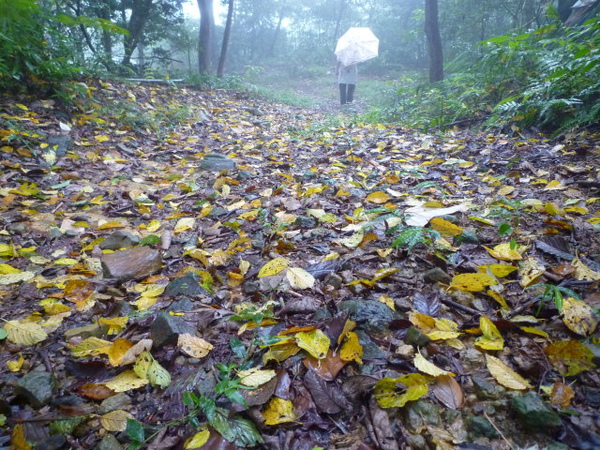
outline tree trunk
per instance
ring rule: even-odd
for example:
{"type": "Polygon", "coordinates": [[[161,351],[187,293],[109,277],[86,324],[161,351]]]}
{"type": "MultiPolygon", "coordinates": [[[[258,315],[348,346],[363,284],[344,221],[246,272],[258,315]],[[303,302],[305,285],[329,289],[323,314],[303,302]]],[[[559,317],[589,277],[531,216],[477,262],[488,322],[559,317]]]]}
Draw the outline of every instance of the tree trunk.
{"type": "Polygon", "coordinates": [[[129,35],[124,38],[124,54],[122,64],[127,65],[131,65],[131,56],[139,43],[149,16],[153,1],[154,0],[134,0],[132,3],[132,8],[128,26],[129,35]]]}
{"type": "Polygon", "coordinates": [[[438,0],[425,0],[425,33],[427,38],[429,58],[429,74],[430,82],[435,82],[443,80],[444,76],[443,69],[443,58],[442,43],[439,26],[438,9],[438,0]]]}
{"type": "Polygon", "coordinates": [[[214,31],[214,19],[213,0],[197,0],[200,12],[199,51],[198,49],[199,69],[200,73],[209,73],[212,65],[212,50],[214,31]]]}
{"type": "Polygon", "coordinates": [[[232,23],[234,8],[234,0],[229,0],[228,10],[225,28],[223,38],[221,52],[218,65],[217,74],[218,77],[222,77],[224,72],[224,68],[226,59],[229,41],[231,31],[232,23]]]}

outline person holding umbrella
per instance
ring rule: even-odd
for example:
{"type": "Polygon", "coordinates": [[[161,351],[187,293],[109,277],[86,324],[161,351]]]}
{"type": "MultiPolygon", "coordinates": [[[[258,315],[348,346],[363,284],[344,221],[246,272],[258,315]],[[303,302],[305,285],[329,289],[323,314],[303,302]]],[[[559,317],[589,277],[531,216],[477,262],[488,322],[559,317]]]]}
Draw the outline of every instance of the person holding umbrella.
{"type": "Polygon", "coordinates": [[[340,101],[341,105],[353,102],[353,96],[357,80],[357,65],[353,64],[346,66],[338,59],[337,64],[337,68],[338,82],[340,94],[340,101]]]}
{"type": "Polygon", "coordinates": [[[340,100],[341,104],[352,103],[357,80],[357,64],[378,56],[378,51],[379,41],[370,29],[365,27],[352,27],[339,38],[336,46],[335,53],[337,60],[337,67],[338,83],[340,91],[340,100]]]}

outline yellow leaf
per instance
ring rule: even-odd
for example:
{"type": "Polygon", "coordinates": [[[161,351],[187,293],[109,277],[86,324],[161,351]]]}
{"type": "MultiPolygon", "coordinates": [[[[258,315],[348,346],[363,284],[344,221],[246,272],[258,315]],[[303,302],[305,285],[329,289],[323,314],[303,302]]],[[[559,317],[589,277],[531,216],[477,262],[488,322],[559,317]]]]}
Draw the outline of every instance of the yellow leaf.
{"type": "Polygon", "coordinates": [[[529,382],[503,363],[501,360],[493,356],[486,354],[486,363],[489,371],[499,384],[510,389],[519,390],[531,389],[532,387],[529,382]]]}
{"type": "Polygon", "coordinates": [[[245,386],[256,388],[266,383],[272,379],[276,376],[276,370],[263,370],[256,368],[252,368],[250,369],[236,372],[240,379],[240,383],[245,386]]]}
{"type": "Polygon", "coordinates": [[[9,265],[9,264],[2,263],[1,265],[0,263],[0,275],[12,274],[17,273],[21,273],[22,271],[9,265]]]}
{"type": "Polygon", "coordinates": [[[571,265],[575,270],[574,275],[577,280],[600,281],[600,272],[595,271],[586,265],[577,257],[572,261],[571,265]]]}
{"type": "Polygon", "coordinates": [[[94,337],[89,338],[85,339],[79,343],[74,345],[67,345],[71,351],[72,355],[76,357],[82,357],[98,355],[107,353],[112,343],[109,341],[94,337]]]}
{"type": "Polygon", "coordinates": [[[161,225],[161,222],[157,220],[152,220],[147,224],[146,229],[150,232],[154,232],[160,229],[161,225]]]}
{"type": "Polygon", "coordinates": [[[295,338],[297,345],[301,348],[305,350],[314,357],[318,359],[322,359],[326,357],[330,344],[330,339],[319,329],[308,332],[302,332],[296,333],[295,338]]]}
{"type": "Polygon", "coordinates": [[[127,325],[129,318],[127,315],[122,317],[108,318],[101,318],[97,321],[101,324],[108,326],[107,334],[112,335],[119,334],[124,328],[127,325]]]}
{"type": "Polygon", "coordinates": [[[533,257],[528,257],[527,259],[520,263],[520,267],[518,273],[521,278],[520,283],[522,287],[526,287],[530,286],[538,281],[539,277],[545,273],[545,267],[538,260],[533,257]]]}
{"type": "Polygon", "coordinates": [[[378,204],[383,204],[387,202],[390,198],[390,196],[386,193],[382,191],[377,191],[368,195],[365,200],[369,202],[375,203],[378,204]]]}
{"type": "Polygon", "coordinates": [[[7,334],[7,339],[12,342],[19,345],[34,345],[44,340],[49,336],[39,324],[30,322],[23,322],[12,320],[5,323],[4,328],[7,334]]]}
{"type": "Polygon", "coordinates": [[[299,346],[294,342],[287,342],[277,345],[271,346],[268,351],[264,354],[262,359],[263,365],[267,364],[270,361],[283,362],[288,358],[296,354],[301,350],[299,346]]]}
{"type": "Polygon", "coordinates": [[[475,345],[483,349],[488,350],[502,350],[504,346],[504,340],[501,334],[495,325],[488,317],[484,315],[480,317],[480,328],[482,332],[483,336],[476,338],[475,345]]]}
{"type": "Polygon", "coordinates": [[[134,419],[133,415],[123,410],[115,410],[101,416],[100,417],[100,422],[104,428],[108,431],[115,432],[121,432],[126,430],[127,426],[127,419],[134,419]]]}
{"type": "Polygon", "coordinates": [[[360,364],[362,363],[363,348],[359,341],[358,335],[354,332],[348,332],[346,339],[340,350],[340,358],[344,361],[354,361],[360,364]]]}
{"type": "Polygon", "coordinates": [[[186,217],[188,218],[183,218],[179,219],[174,228],[173,232],[176,234],[181,233],[188,230],[193,228],[195,224],[195,219],[190,217],[186,217]]]}
{"type": "Polygon", "coordinates": [[[273,397],[268,404],[266,408],[262,413],[262,414],[265,419],[265,424],[270,425],[278,425],[278,424],[294,422],[296,419],[296,415],[293,404],[290,400],[286,400],[278,397],[273,397]]]}
{"type": "Polygon", "coordinates": [[[203,339],[189,334],[185,333],[178,336],[178,345],[182,351],[192,357],[200,359],[205,357],[214,347],[209,343],[203,339]]]}
{"type": "Polygon", "coordinates": [[[548,183],[544,189],[545,190],[562,190],[567,189],[567,186],[563,185],[559,180],[554,180],[549,183],[548,183]]]}
{"type": "Polygon", "coordinates": [[[115,392],[124,392],[142,387],[148,384],[150,382],[145,378],[139,378],[133,370],[129,370],[120,374],[113,378],[98,384],[102,384],[110,389],[115,392]]]}
{"type": "Polygon", "coordinates": [[[383,378],[376,383],[374,389],[374,395],[377,402],[382,408],[403,407],[409,401],[414,401],[420,399],[428,393],[428,387],[427,380],[423,375],[416,373],[404,375],[395,379],[387,378],[383,378]],[[402,391],[398,391],[397,383],[401,383],[407,389],[402,391]]]}
{"type": "Polygon", "coordinates": [[[432,228],[440,233],[440,234],[448,236],[457,236],[462,235],[463,231],[462,227],[456,225],[451,222],[440,217],[434,217],[429,222],[432,228]]]}
{"type": "Polygon", "coordinates": [[[490,289],[486,290],[486,294],[493,298],[497,303],[499,303],[503,310],[509,310],[510,308],[503,296],[496,292],[490,289]]]}
{"type": "Polygon", "coordinates": [[[153,357],[149,351],[145,351],[140,353],[136,359],[133,369],[134,372],[138,377],[147,379],[147,374],[150,367],[154,361],[153,357]]]}
{"type": "Polygon", "coordinates": [[[497,259],[507,261],[514,261],[523,259],[521,253],[526,249],[522,246],[518,246],[515,248],[511,248],[511,243],[505,243],[497,245],[492,249],[484,246],[488,251],[490,255],[497,259]]]}
{"type": "Polygon", "coordinates": [[[588,336],[594,332],[598,324],[599,320],[596,316],[593,309],[587,304],[585,302],[569,297],[564,299],[562,311],[563,321],[570,330],[582,336],[588,336]]]}
{"type": "Polygon", "coordinates": [[[98,230],[102,230],[119,228],[123,228],[127,225],[118,221],[108,221],[110,222],[105,222],[101,224],[97,227],[98,230]]]}
{"type": "Polygon", "coordinates": [[[152,386],[158,386],[164,389],[170,385],[171,381],[171,376],[169,372],[165,368],[161,366],[159,362],[154,359],[148,370],[146,376],[152,386]]]}
{"type": "Polygon", "coordinates": [[[511,186],[502,186],[498,191],[498,195],[502,196],[506,196],[512,193],[515,189],[515,187],[511,186]]]}
{"type": "Polygon", "coordinates": [[[60,258],[56,260],[53,262],[57,265],[74,265],[78,263],[79,262],[75,259],[71,258],[60,258]]]}
{"type": "Polygon", "coordinates": [[[0,275],[0,285],[5,285],[14,284],[31,280],[35,275],[33,272],[26,271],[24,272],[12,273],[4,275],[0,275]]]}
{"type": "Polygon", "coordinates": [[[390,309],[395,310],[395,300],[389,296],[385,295],[381,295],[378,299],[378,301],[387,305],[390,309]]]}
{"type": "Polygon", "coordinates": [[[413,362],[416,369],[430,376],[437,377],[442,375],[446,375],[455,376],[455,374],[442,369],[438,367],[424,358],[420,352],[415,355],[413,362]]]}
{"type": "Polygon", "coordinates": [[[484,290],[488,286],[493,285],[497,283],[495,279],[491,276],[485,273],[465,273],[454,276],[451,282],[450,286],[462,290],[472,292],[476,292],[484,290]]]}
{"type": "Polygon", "coordinates": [[[153,342],[151,339],[142,339],[134,345],[128,349],[121,359],[120,365],[126,365],[134,363],[139,355],[143,352],[151,349],[153,342]]]}
{"type": "Polygon", "coordinates": [[[22,367],[25,360],[22,354],[20,352],[19,354],[19,358],[16,360],[6,361],[6,365],[10,372],[18,372],[22,367]]]}
{"type": "Polygon", "coordinates": [[[518,270],[518,267],[506,264],[492,264],[488,265],[482,265],[478,266],[478,271],[486,274],[489,270],[495,277],[502,278],[507,276],[513,272],[518,270]]]}
{"type": "Polygon", "coordinates": [[[210,433],[208,430],[204,430],[197,433],[193,436],[185,441],[184,446],[184,450],[190,450],[199,448],[203,446],[207,442],[210,437],[210,433]]]}
{"type": "Polygon", "coordinates": [[[289,266],[289,261],[285,258],[275,258],[264,265],[260,270],[257,276],[260,278],[263,277],[276,275],[280,273],[289,266]]]}
{"type": "Polygon", "coordinates": [[[360,245],[364,238],[364,230],[361,229],[354,233],[353,235],[346,238],[340,240],[339,242],[346,247],[347,247],[352,249],[358,247],[360,245]]]}
{"type": "Polygon", "coordinates": [[[518,327],[525,332],[532,334],[534,334],[545,338],[550,339],[550,336],[546,332],[533,327],[525,326],[518,327]]]}
{"type": "Polygon", "coordinates": [[[133,347],[133,343],[126,339],[119,338],[107,349],[107,354],[109,358],[109,363],[114,367],[122,365],[124,357],[126,356],[129,349],[133,347]]]}
{"type": "Polygon", "coordinates": [[[291,287],[297,289],[305,289],[312,288],[315,283],[315,279],[310,273],[303,269],[299,268],[292,267],[287,270],[286,275],[288,281],[291,287]]]}

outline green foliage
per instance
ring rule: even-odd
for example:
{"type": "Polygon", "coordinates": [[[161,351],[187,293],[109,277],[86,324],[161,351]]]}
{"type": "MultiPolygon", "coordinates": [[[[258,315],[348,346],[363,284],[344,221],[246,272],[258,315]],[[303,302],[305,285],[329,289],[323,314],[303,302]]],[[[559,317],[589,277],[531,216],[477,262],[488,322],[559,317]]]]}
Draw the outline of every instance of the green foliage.
{"type": "Polygon", "coordinates": [[[439,238],[439,233],[433,230],[427,228],[416,226],[406,226],[404,227],[394,227],[389,231],[396,233],[395,238],[391,245],[392,248],[406,249],[409,254],[416,245],[421,244],[428,246],[432,245],[435,239],[439,238]]]}
{"type": "Polygon", "coordinates": [[[539,283],[526,288],[529,289],[544,289],[540,296],[539,294],[540,301],[538,309],[538,314],[546,301],[552,301],[555,305],[560,314],[562,311],[564,300],[564,295],[580,300],[580,296],[572,290],[562,286],[558,286],[548,283],[539,283]]]}

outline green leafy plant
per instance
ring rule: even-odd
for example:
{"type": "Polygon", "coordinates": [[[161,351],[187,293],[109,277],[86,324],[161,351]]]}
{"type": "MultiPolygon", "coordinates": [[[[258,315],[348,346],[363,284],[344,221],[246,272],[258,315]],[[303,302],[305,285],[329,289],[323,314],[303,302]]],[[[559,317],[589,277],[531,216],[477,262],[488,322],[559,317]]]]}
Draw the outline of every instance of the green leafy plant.
{"type": "Polygon", "coordinates": [[[543,292],[539,296],[540,301],[537,313],[539,314],[545,302],[552,301],[555,305],[559,312],[562,312],[564,296],[571,297],[580,301],[580,296],[575,292],[568,288],[547,283],[539,283],[526,288],[529,289],[543,289],[543,292]]]}
{"type": "Polygon", "coordinates": [[[440,235],[437,231],[427,228],[416,226],[406,226],[402,227],[394,227],[389,231],[395,233],[395,238],[391,245],[392,248],[397,248],[406,249],[409,254],[416,245],[421,244],[428,246],[433,245],[434,241],[440,237],[440,235]]]}

